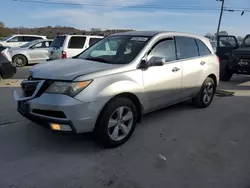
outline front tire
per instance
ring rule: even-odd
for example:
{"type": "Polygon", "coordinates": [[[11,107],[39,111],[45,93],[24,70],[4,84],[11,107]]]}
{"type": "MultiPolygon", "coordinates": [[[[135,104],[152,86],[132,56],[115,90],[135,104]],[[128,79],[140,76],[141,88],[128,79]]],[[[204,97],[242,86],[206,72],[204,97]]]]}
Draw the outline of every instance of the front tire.
{"type": "Polygon", "coordinates": [[[136,107],[135,106],[132,101],[126,98],[124,98],[119,97],[111,100],[106,106],[100,115],[100,117],[97,123],[95,132],[96,132],[97,139],[101,142],[101,144],[107,147],[116,147],[124,143],[129,139],[133,132],[135,128],[137,117],[136,107]]]}
{"type": "Polygon", "coordinates": [[[22,67],[27,65],[28,64],[28,60],[27,59],[24,55],[15,55],[12,60],[12,61],[14,65],[14,66],[18,67],[22,67]]]}
{"type": "Polygon", "coordinates": [[[213,99],[216,90],[216,86],[215,83],[213,79],[209,77],[207,77],[202,86],[199,93],[193,100],[194,105],[195,105],[200,108],[204,108],[208,107],[211,103],[213,99]]]}

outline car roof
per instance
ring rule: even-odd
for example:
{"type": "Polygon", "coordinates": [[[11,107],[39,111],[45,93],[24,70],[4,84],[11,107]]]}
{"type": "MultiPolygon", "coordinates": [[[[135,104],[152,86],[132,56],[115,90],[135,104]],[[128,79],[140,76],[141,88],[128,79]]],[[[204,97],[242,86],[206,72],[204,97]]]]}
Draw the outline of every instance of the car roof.
{"type": "Polygon", "coordinates": [[[124,35],[139,36],[143,36],[152,37],[156,35],[166,34],[180,36],[185,36],[189,37],[200,38],[204,39],[205,37],[189,33],[180,32],[172,31],[130,31],[126,32],[118,33],[113,34],[113,36],[118,35],[124,35]]]}
{"type": "Polygon", "coordinates": [[[43,37],[47,37],[42,35],[37,35],[27,34],[14,34],[11,36],[34,36],[43,37]]]}
{"type": "Polygon", "coordinates": [[[74,35],[67,34],[63,35],[57,35],[60,36],[76,36],[87,37],[91,37],[102,38],[105,36],[95,35],[74,35]]]}

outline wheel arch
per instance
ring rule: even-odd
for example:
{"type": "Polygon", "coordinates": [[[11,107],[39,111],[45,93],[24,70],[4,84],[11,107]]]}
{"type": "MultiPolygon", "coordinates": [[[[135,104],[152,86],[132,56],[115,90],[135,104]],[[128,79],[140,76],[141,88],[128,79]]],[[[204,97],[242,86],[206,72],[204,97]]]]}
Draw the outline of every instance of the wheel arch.
{"type": "Polygon", "coordinates": [[[217,82],[217,78],[215,74],[211,74],[207,76],[212,79],[213,79],[214,82],[216,87],[217,87],[218,83],[217,82]]]}
{"type": "Polygon", "coordinates": [[[97,120],[95,124],[95,129],[96,127],[96,126],[100,120],[101,115],[109,104],[116,98],[122,97],[120,98],[126,98],[132,101],[134,104],[136,108],[137,112],[137,122],[141,122],[143,117],[143,113],[144,109],[142,104],[141,103],[139,99],[135,94],[128,92],[124,92],[119,94],[118,94],[114,96],[107,102],[106,103],[103,107],[101,111],[99,112],[97,120]]]}

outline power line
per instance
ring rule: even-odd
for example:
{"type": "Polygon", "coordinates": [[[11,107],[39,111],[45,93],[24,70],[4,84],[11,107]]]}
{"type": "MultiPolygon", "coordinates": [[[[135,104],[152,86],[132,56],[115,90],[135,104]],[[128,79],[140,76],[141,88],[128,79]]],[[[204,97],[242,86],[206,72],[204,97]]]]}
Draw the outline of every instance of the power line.
{"type": "Polygon", "coordinates": [[[41,0],[10,0],[13,1],[25,3],[40,3],[45,4],[64,5],[77,6],[96,7],[101,7],[120,8],[134,8],[147,9],[151,9],[155,8],[160,9],[179,10],[197,10],[212,11],[216,11],[221,9],[212,7],[192,6],[175,6],[157,5],[140,5],[130,4],[116,5],[100,4],[82,3],[76,3],[65,1],[59,1],[53,2],[55,1],[41,0]]]}

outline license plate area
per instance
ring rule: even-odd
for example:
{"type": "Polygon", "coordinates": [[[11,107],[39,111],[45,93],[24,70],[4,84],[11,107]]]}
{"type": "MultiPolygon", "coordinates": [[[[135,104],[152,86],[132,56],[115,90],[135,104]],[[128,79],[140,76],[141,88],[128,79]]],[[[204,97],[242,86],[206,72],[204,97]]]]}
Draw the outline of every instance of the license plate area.
{"type": "Polygon", "coordinates": [[[30,106],[28,102],[26,101],[18,101],[18,110],[22,112],[23,113],[28,113],[30,109],[30,106]]]}

